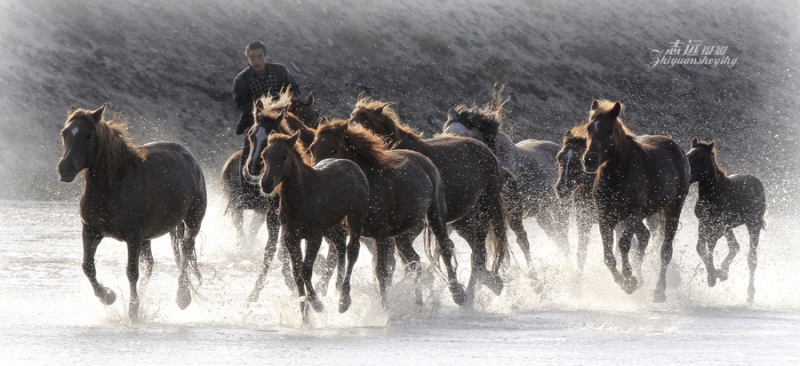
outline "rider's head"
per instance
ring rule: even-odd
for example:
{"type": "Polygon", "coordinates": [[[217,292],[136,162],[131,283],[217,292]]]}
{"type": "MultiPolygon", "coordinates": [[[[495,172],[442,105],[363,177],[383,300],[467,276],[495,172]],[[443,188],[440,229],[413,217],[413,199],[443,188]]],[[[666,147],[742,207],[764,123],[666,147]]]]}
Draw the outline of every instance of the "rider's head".
{"type": "Polygon", "coordinates": [[[259,72],[263,70],[265,65],[267,55],[266,52],[266,47],[261,41],[255,41],[248,44],[245,49],[245,55],[248,59],[249,64],[253,70],[259,72]]]}

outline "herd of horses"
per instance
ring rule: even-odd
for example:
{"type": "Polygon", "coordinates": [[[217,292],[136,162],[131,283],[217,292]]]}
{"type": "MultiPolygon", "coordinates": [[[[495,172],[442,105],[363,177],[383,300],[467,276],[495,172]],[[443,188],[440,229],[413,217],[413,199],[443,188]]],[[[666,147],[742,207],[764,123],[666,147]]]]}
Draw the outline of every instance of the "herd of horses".
{"type": "MultiPolygon", "coordinates": [[[[254,207],[258,224],[265,221],[269,232],[261,271],[248,300],[257,301],[280,243],[285,279],[300,297],[300,311],[305,321],[309,310],[324,310],[317,291],[325,292],[335,269],[340,313],[351,306],[350,287],[352,271],[363,242],[372,253],[382,306],[389,307],[387,296],[398,256],[415,287],[415,301],[422,304],[420,257],[412,243],[422,233],[425,255],[445,278],[455,304],[471,305],[479,284],[500,295],[504,285],[500,275],[509,259],[506,224],[514,232],[537,291],[542,291],[530,254],[530,245],[522,220],[531,216],[566,256],[570,250],[566,231],[571,216],[578,230],[577,263],[582,275],[591,225],[599,224],[606,266],[621,289],[630,295],[640,286],[642,258],[653,231],[659,231],[661,264],[653,301],[665,302],[666,276],[682,208],[692,182],[699,185],[695,211],[699,224],[697,251],[706,267],[709,287],[727,279],[730,264],[740,248],[731,229],[745,224],[750,236],[748,304],[753,302],[756,253],[766,207],[763,185],[752,175],[727,175],[717,162],[715,143],[692,140],[688,154],[669,136],[633,134],[622,122],[622,103],[593,99],[587,119],[567,131],[561,144],[534,139],[515,143],[501,131],[504,102],[500,88],[485,106],[460,105],[450,110],[442,134],[427,140],[402,122],[389,103],[364,98],[358,101],[348,119],[326,119],[314,110],[314,96],[292,97],[289,91],[260,99],[254,106],[255,124],[246,132],[251,146],[246,166],[240,168],[238,151],[223,166],[222,181],[239,240],[244,238],[243,207],[254,207]],[[459,282],[450,229],[463,238],[471,249],[470,275],[465,289],[459,282]],[[240,174],[264,194],[248,205],[241,205],[240,174]],[[313,285],[314,266],[323,237],[330,243],[327,257],[321,259],[321,281],[313,285]],[[717,269],[713,256],[715,244],[724,235],[729,243],[729,253],[717,269]],[[615,233],[621,266],[613,249],[615,233]]],[[[103,236],[128,243],[127,275],[130,285],[129,319],[137,322],[139,303],[137,285],[145,287],[152,271],[151,239],[169,233],[179,271],[177,304],[186,309],[196,288],[189,275],[194,275],[198,287],[202,282],[194,244],[208,203],[203,170],[189,151],[177,143],[160,142],[137,146],[126,135],[124,123],[103,119],[105,105],[96,110],[71,108],[61,134],[64,150],[57,168],[61,181],[70,182],[82,171],[86,182],[80,203],[84,251],[83,269],[100,301],[108,305],[117,299],[113,291],[98,283],[93,256],[103,236]],[[139,259],[144,263],[144,278],[139,282],[139,259]]]]}

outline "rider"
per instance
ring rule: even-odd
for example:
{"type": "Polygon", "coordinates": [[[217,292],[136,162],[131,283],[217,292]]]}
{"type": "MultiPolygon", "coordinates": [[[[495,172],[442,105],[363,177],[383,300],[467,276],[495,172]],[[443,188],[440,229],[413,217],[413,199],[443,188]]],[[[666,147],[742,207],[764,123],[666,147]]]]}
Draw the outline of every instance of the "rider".
{"type": "MultiPolygon", "coordinates": [[[[273,63],[266,63],[267,56],[266,47],[262,42],[254,41],[246,46],[244,53],[248,60],[249,66],[242,71],[235,77],[233,85],[233,96],[236,107],[241,113],[235,132],[236,135],[241,135],[254,124],[253,108],[256,101],[260,98],[269,94],[276,98],[281,90],[290,86],[294,96],[299,96],[300,91],[298,84],[285,66],[273,63]]],[[[258,188],[247,183],[242,176],[242,168],[245,166],[250,147],[249,140],[245,137],[239,169],[242,195],[237,205],[243,208],[248,208],[259,194],[258,188]]]]}

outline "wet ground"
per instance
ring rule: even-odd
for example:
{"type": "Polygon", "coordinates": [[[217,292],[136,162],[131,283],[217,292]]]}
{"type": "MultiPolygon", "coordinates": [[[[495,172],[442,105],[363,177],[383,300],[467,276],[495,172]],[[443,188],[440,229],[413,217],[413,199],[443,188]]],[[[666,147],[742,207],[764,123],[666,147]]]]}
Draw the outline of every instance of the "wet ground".
{"type": "MultiPolygon", "coordinates": [[[[460,309],[453,303],[438,274],[428,270],[424,280],[425,306],[414,305],[411,288],[398,270],[390,296],[392,310],[388,313],[381,308],[367,250],[363,250],[353,277],[353,306],[345,315],[337,312],[334,286],[324,299],[326,311],[311,316],[311,326],[302,327],[296,297],[288,290],[276,263],[258,303],[245,301],[256,278],[260,256],[258,246],[235,243],[232,227],[212,201],[199,242],[201,268],[205,281],[190,307],[181,312],[175,303],[177,273],[167,237],[154,241],[155,270],[141,301],[142,323],[132,324],[126,319],[128,286],[124,272],[125,246],[106,238],[97,253],[98,279],[117,293],[118,302],[106,307],[96,299],[81,269],[80,220],[75,202],[0,201],[0,353],[4,364],[271,364],[292,365],[315,364],[487,364],[618,364],[691,363],[708,364],[797,364],[800,360],[800,286],[798,282],[800,255],[794,240],[800,235],[796,217],[771,219],[762,237],[756,281],[756,302],[746,307],[747,270],[746,265],[747,238],[745,230],[736,231],[743,249],[733,263],[729,280],[708,289],[695,249],[696,227],[688,210],[676,240],[667,304],[652,304],[657,243],[651,246],[645,263],[643,288],[628,296],[615,285],[603,263],[595,227],[584,278],[575,277],[574,250],[566,258],[529,222],[536,263],[546,287],[540,295],[532,291],[530,279],[521,274],[525,266],[514,259],[504,275],[508,285],[499,298],[486,289],[479,289],[473,310],[460,309]]],[[[467,282],[469,252],[464,242],[456,238],[460,281],[467,282]]],[[[721,240],[716,257],[721,259],[727,250],[721,240]]],[[[262,231],[254,242],[262,243],[266,236],[262,231]]],[[[517,247],[514,258],[522,258],[517,247]]]]}

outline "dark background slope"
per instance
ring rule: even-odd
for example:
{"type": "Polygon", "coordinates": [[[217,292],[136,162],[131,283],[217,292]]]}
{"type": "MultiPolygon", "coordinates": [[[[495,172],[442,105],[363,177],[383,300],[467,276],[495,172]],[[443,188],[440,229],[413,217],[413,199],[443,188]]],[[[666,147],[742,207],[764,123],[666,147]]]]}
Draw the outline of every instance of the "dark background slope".
{"type": "Polygon", "coordinates": [[[528,138],[559,140],[564,131],[586,116],[591,98],[619,99],[626,105],[625,121],[637,134],[670,134],[687,148],[692,136],[717,139],[722,161],[732,173],[749,172],[764,178],[773,207],[796,204],[793,193],[798,187],[797,133],[800,5],[792,1],[741,2],[675,1],[660,5],[629,1],[391,1],[224,1],[17,1],[0,2],[0,183],[3,187],[0,198],[66,199],[79,195],[80,184],[58,184],[54,168],[60,154],[59,132],[70,104],[94,109],[105,102],[129,119],[132,134],[141,142],[168,139],[186,143],[202,161],[210,181],[216,182],[222,163],[242,142],[231,133],[238,114],[233,107],[230,86],[235,74],[247,65],[241,51],[249,41],[259,39],[268,45],[271,61],[285,64],[296,76],[304,92],[315,91],[321,112],[334,117],[345,117],[361,91],[356,85],[368,85],[374,97],[394,103],[405,121],[430,136],[438,130],[433,120],[445,120],[447,109],[459,103],[485,103],[494,82],[507,83],[508,109],[505,130],[516,141],[528,138]],[[734,67],[648,67],[651,49],[666,49],[672,41],[703,40],[703,44],[728,46],[727,56],[739,59],[734,67]]]}

